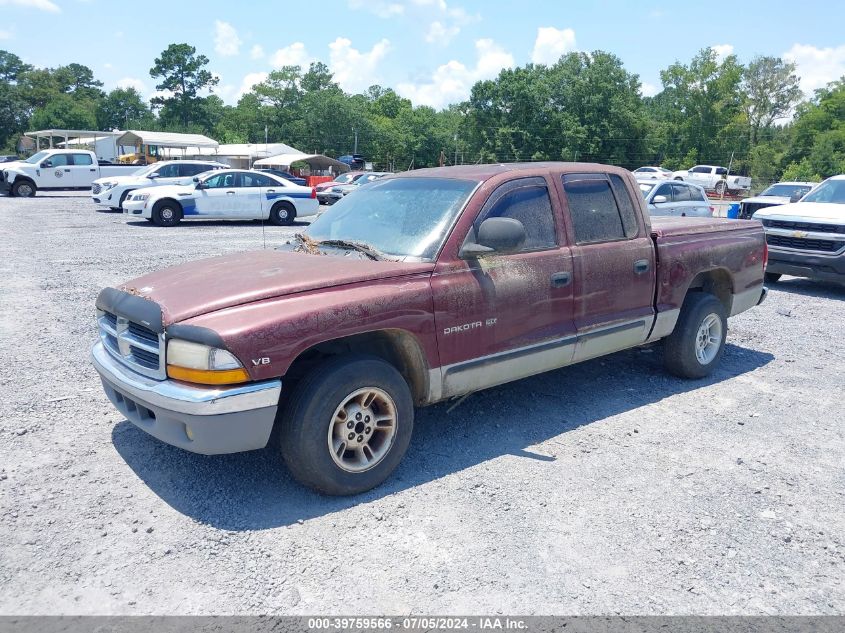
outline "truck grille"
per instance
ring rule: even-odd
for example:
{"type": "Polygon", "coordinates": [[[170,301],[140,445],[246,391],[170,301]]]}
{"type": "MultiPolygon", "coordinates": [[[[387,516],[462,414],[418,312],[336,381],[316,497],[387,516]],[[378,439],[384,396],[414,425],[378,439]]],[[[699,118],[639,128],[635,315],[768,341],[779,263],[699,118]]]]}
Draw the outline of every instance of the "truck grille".
{"type": "Polygon", "coordinates": [[[774,220],[767,219],[762,221],[764,227],[771,228],[775,228],[791,230],[797,230],[810,232],[833,233],[845,234],[845,225],[823,224],[819,223],[801,222],[774,220]]]}
{"type": "Polygon", "coordinates": [[[739,215],[740,219],[751,219],[754,213],[760,209],[772,206],[774,206],[773,204],[765,203],[751,203],[742,202],[740,205],[740,211],[739,215]]]}
{"type": "Polygon", "coordinates": [[[100,338],[109,353],[118,360],[135,371],[152,378],[161,379],[166,378],[166,369],[164,363],[164,337],[144,326],[109,312],[99,311],[98,321],[100,338]]]}
{"type": "Polygon", "coordinates": [[[101,191],[101,185],[96,183],[92,185],[92,194],[99,194],[101,191]]]}
{"type": "Polygon", "coordinates": [[[808,250],[823,252],[836,252],[845,247],[845,241],[813,239],[767,234],[766,239],[768,245],[795,249],[808,250]]]}

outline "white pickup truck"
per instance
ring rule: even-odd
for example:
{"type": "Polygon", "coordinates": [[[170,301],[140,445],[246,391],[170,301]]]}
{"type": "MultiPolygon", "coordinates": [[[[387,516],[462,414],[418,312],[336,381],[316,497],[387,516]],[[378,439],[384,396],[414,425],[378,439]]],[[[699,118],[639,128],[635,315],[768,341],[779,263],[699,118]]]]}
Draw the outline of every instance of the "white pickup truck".
{"type": "Polygon", "coordinates": [[[675,180],[690,182],[701,186],[710,191],[714,191],[718,195],[730,192],[744,193],[749,191],[751,187],[751,179],[748,177],[728,175],[728,169],[722,166],[698,165],[686,170],[681,170],[672,173],[671,178],[675,180]]]}
{"type": "Polygon", "coordinates": [[[125,165],[100,165],[94,153],[86,150],[48,149],[37,153],[25,160],[3,164],[0,170],[0,193],[8,193],[14,196],[25,197],[33,197],[39,189],[49,190],[90,189],[94,180],[106,176],[118,176],[132,174],[139,170],[139,166],[125,165]]]}

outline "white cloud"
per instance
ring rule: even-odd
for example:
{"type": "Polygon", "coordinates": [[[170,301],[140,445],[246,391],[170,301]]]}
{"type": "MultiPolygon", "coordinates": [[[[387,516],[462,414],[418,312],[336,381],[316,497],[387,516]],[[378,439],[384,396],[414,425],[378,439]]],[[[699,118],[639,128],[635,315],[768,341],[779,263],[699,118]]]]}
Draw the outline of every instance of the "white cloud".
{"type": "Polygon", "coordinates": [[[303,67],[307,66],[311,59],[302,42],[296,42],[288,46],[277,50],[272,57],[271,63],[276,68],[280,68],[284,66],[299,66],[303,67]]]}
{"type": "Polygon", "coordinates": [[[572,51],[576,50],[576,43],[574,30],[570,28],[562,29],[557,29],[553,27],[539,27],[532,54],[532,63],[539,64],[551,65],[557,62],[561,56],[572,51]]]}
{"type": "Polygon", "coordinates": [[[133,88],[137,91],[142,94],[146,91],[146,87],[145,83],[141,80],[137,78],[128,77],[124,77],[116,82],[116,87],[125,89],[128,88],[133,88]]]}
{"type": "Polygon", "coordinates": [[[355,10],[364,9],[379,17],[384,18],[394,17],[404,14],[405,6],[397,2],[392,2],[381,0],[348,0],[348,4],[349,8],[355,10]]]}
{"type": "Polygon", "coordinates": [[[655,95],[661,91],[661,88],[655,85],[648,82],[642,82],[641,86],[641,90],[642,96],[646,97],[650,97],[655,95]]]}
{"type": "Polygon", "coordinates": [[[410,83],[400,83],[397,87],[397,92],[418,105],[427,105],[437,108],[441,108],[453,103],[464,100],[469,96],[472,86],[478,81],[495,77],[502,69],[514,67],[515,63],[512,55],[490,39],[480,39],[475,42],[477,60],[474,68],[469,68],[458,60],[453,60],[437,68],[429,81],[420,84],[410,83]]]}
{"type": "Polygon", "coordinates": [[[107,62],[103,64],[103,68],[110,70],[113,69],[113,65],[112,64],[107,62]]]}
{"type": "Polygon", "coordinates": [[[0,0],[0,6],[11,5],[26,8],[31,8],[45,11],[55,13],[61,12],[60,7],[50,0],[0,0]]]}
{"type": "Polygon", "coordinates": [[[784,60],[794,62],[797,67],[797,73],[800,78],[800,87],[807,96],[811,96],[814,90],[825,87],[828,83],[842,78],[845,73],[845,44],[836,47],[818,48],[811,45],[795,44],[781,56],[784,60]]]}
{"type": "Polygon", "coordinates": [[[711,47],[716,54],[718,62],[723,62],[726,58],[734,53],[734,46],[730,44],[718,44],[711,47]]]}
{"type": "Polygon", "coordinates": [[[219,20],[215,20],[215,51],[222,56],[229,57],[238,55],[242,42],[239,37],[237,31],[230,23],[219,20]]]}
{"type": "Polygon", "coordinates": [[[249,73],[243,77],[241,86],[236,96],[236,101],[240,100],[241,97],[252,90],[255,85],[264,81],[268,78],[268,73],[264,72],[257,72],[253,73],[249,73]]]}
{"type": "Polygon", "coordinates": [[[352,47],[352,43],[348,38],[338,37],[335,41],[329,44],[329,67],[334,76],[334,80],[345,90],[351,92],[359,92],[378,82],[377,67],[390,49],[390,41],[384,38],[378,42],[367,52],[362,52],[352,47]]]}
{"type": "Polygon", "coordinates": [[[260,45],[256,44],[251,48],[250,55],[251,59],[255,60],[262,59],[265,55],[264,48],[260,45]]]}
{"type": "Polygon", "coordinates": [[[9,40],[13,38],[13,35],[11,31],[7,30],[0,30],[0,40],[9,40]]]}
{"type": "Polygon", "coordinates": [[[439,21],[435,21],[430,24],[429,29],[425,37],[426,42],[441,45],[445,45],[460,33],[460,28],[456,25],[447,26],[439,21]]]}

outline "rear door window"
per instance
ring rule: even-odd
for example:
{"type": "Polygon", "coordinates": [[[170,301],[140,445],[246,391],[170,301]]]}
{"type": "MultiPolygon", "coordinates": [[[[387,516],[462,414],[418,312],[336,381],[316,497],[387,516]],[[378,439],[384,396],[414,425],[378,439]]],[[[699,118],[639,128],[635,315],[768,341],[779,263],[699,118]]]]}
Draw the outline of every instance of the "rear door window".
{"type": "Polygon", "coordinates": [[[618,203],[611,182],[605,174],[597,173],[586,173],[582,174],[565,174],[562,178],[574,229],[576,243],[583,244],[621,240],[635,236],[638,230],[636,217],[632,203],[625,190],[625,197],[620,196],[622,203],[618,203]]]}
{"type": "Polygon", "coordinates": [[[673,183],[672,186],[674,194],[674,198],[675,202],[687,202],[692,200],[691,194],[692,188],[686,185],[678,183],[673,183]]]}
{"type": "Polygon", "coordinates": [[[80,154],[72,154],[73,165],[79,165],[83,166],[88,165],[93,165],[93,160],[91,156],[92,155],[79,153],[80,154]]]}

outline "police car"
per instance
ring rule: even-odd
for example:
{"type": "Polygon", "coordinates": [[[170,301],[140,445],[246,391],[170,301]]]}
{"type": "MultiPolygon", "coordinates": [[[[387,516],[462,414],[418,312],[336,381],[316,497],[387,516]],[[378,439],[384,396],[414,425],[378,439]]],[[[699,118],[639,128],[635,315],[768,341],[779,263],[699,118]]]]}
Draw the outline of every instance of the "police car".
{"type": "Polygon", "coordinates": [[[124,214],[133,217],[143,217],[158,226],[174,226],[182,220],[200,219],[268,220],[275,225],[291,225],[295,218],[317,215],[319,207],[315,189],[294,184],[282,178],[258,171],[226,169],[211,172],[195,177],[190,185],[177,185],[138,189],[123,204],[124,214]]]}

